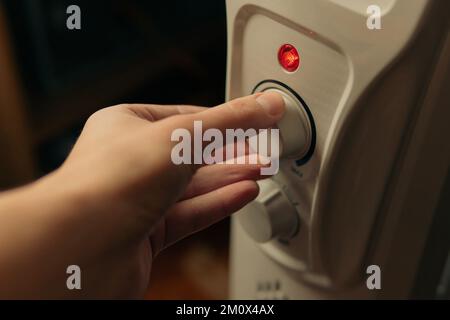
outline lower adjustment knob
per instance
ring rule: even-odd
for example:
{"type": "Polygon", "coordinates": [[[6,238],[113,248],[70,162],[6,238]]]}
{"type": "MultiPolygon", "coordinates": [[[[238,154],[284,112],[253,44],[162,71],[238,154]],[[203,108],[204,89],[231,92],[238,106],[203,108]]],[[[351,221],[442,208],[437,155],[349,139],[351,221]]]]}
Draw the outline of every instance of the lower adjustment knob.
{"type": "Polygon", "coordinates": [[[292,238],[297,232],[299,228],[299,218],[296,210],[284,192],[275,181],[270,179],[259,182],[260,188],[260,195],[240,213],[237,216],[239,221],[246,232],[257,242],[264,243],[274,239],[278,239],[286,241],[292,238]]]}

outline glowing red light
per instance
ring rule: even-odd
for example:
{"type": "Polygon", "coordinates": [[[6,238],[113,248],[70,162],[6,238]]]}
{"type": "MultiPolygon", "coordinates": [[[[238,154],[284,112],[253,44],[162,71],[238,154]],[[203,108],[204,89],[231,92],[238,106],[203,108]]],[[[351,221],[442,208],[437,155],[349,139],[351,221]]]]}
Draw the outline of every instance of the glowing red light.
{"type": "Polygon", "coordinates": [[[285,70],[289,72],[293,72],[297,70],[299,68],[300,64],[300,56],[296,48],[292,45],[288,44],[284,44],[279,50],[278,55],[278,59],[280,64],[285,70]]]}

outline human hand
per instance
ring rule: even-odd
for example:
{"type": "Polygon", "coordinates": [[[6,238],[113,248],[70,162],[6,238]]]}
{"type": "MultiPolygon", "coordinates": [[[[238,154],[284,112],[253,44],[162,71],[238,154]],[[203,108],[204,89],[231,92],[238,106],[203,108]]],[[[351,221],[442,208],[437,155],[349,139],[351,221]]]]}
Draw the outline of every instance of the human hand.
{"type": "Polygon", "coordinates": [[[78,293],[83,297],[143,297],[148,284],[153,258],[167,246],[224,218],[243,207],[258,195],[256,180],[260,179],[261,164],[217,164],[208,166],[176,165],[171,161],[172,142],[171,135],[175,129],[185,128],[192,132],[194,120],[202,121],[204,130],[215,127],[223,132],[227,129],[242,128],[262,129],[272,127],[284,114],[284,103],[282,97],[275,93],[265,93],[241,98],[210,109],[188,106],[121,105],[100,110],[88,119],[79,139],[63,166],[44,180],[45,188],[68,196],[69,200],[59,206],[63,212],[58,214],[57,232],[64,235],[64,240],[54,238],[54,250],[71,253],[61,265],[76,264],[82,268],[83,289],[78,293]],[[71,210],[65,210],[71,204],[71,210]]]}

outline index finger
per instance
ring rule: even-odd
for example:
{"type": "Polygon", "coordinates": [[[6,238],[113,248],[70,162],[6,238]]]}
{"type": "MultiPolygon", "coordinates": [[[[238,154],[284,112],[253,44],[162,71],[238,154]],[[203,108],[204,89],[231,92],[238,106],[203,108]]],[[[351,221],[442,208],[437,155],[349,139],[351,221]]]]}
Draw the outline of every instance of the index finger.
{"type": "Polygon", "coordinates": [[[198,113],[206,110],[209,108],[199,106],[187,105],[163,105],[141,104],[126,104],[125,108],[142,118],[152,122],[161,120],[172,116],[185,114],[198,113]]]}

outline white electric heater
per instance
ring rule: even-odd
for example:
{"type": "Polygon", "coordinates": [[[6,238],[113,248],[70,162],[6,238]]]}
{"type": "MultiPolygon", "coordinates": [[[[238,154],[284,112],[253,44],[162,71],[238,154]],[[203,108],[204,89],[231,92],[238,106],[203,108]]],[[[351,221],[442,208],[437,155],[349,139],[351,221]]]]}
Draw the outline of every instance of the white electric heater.
{"type": "Polygon", "coordinates": [[[227,98],[231,99],[257,92],[276,91],[283,95],[288,107],[288,116],[279,123],[284,155],[279,174],[260,183],[261,193],[254,202],[236,214],[232,221],[231,262],[231,299],[377,298],[405,298],[410,296],[448,170],[450,129],[449,70],[450,51],[449,28],[449,1],[433,0],[228,0],[228,63],[227,98]],[[382,288],[368,286],[368,277],[380,271],[382,288]]]}

